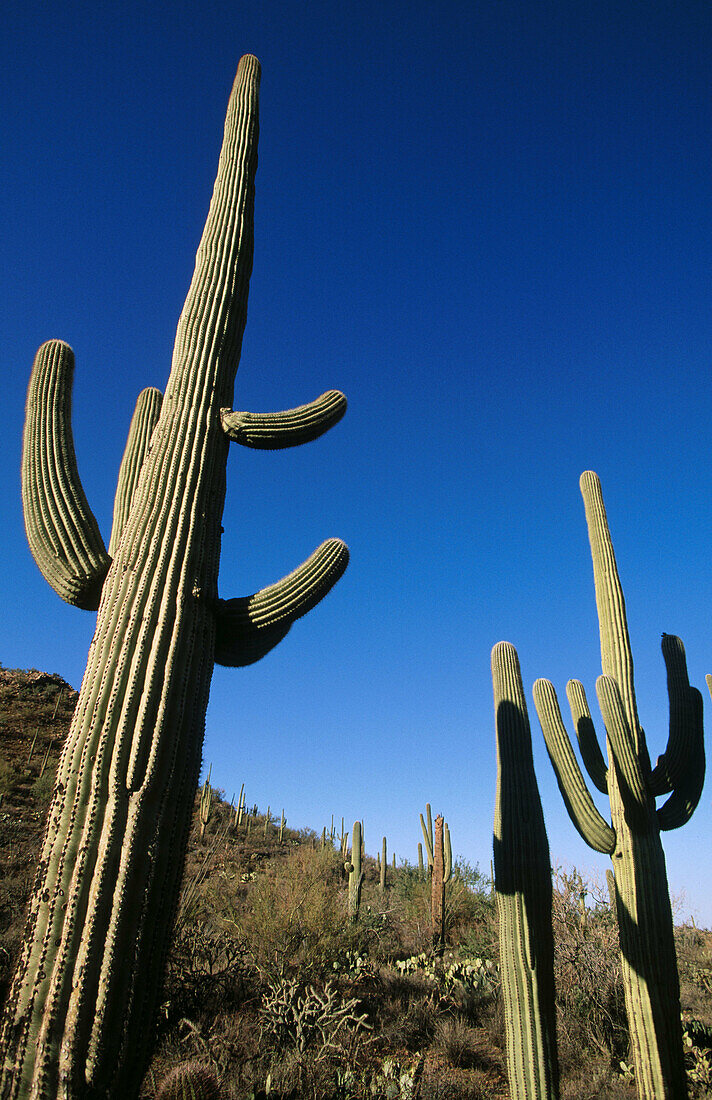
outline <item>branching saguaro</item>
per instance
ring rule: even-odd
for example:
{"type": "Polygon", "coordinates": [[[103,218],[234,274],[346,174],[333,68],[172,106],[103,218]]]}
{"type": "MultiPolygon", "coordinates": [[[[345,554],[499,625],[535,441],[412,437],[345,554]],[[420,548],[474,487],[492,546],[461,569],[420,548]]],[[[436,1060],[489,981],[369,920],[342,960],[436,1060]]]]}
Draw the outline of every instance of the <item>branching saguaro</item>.
{"type": "Polygon", "coordinates": [[[679,638],[663,634],[662,647],[667,673],[670,716],[667,748],[653,769],[636,707],[632,657],[624,601],[599,480],[596,474],[588,470],[580,478],[592,555],[603,673],[595,685],[606,731],[608,765],[599,746],[582,683],[570,680],[566,689],[583,761],[593,784],[610,798],[611,823],[606,822],[596,807],[581,772],[563,722],[553,684],[543,679],[534,684],[534,698],[548,750],[568,812],[581,836],[592,848],[612,856],[623,977],[638,1095],[646,1100],[687,1097],[680,1019],[679,983],[665,863],[660,831],[681,826],[690,818],[699,800],[705,775],[701,693],[689,685],[684,648],[679,638]],[[656,809],[655,797],[669,794],[668,800],[656,809]]]}
{"type": "Polygon", "coordinates": [[[149,1053],[155,1009],[181,877],[199,770],[209,687],[214,662],[237,667],[257,660],[285,636],[292,622],[316,604],[344,571],[349,553],[340,540],[327,540],[306,563],[282,581],[250,597],[221,601],[217,589],[227,456],[230,440],[255,448],[281,448],[314,439],[342,417],[346,398],[334,391],[301,408],[278,414],[237,413],[230,408],[244,329],[253,250],[254,181],[257,162],[259,62],[249,55],[240,61],[229,104],[216,182],[189,292],[178,325],[171,371],[164,398],[150,390],[140,397],[121,469],[108,554],[79,481],[70,428],[70,391],[74,357],[68,345],[53,340],[38,350],[29,387],[23,461],[23,495],[28,539],[38,565],[53,588],[73,605],[98,609],[97,624],[72,726],[61,759],[21,955],[6,1011],[1,1046],[2,1098],[130,1098],[137,1095],[149,1053]]]}

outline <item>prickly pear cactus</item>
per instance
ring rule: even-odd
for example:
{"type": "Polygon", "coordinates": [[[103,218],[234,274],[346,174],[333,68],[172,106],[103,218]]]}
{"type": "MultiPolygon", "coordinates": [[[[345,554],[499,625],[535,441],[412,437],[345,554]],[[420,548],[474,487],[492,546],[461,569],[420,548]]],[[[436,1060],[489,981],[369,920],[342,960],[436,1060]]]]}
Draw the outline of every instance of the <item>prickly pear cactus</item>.
{"type": "Polygon", "coordinates": [[[611,823],[604,819],[593,802],[564,725],[554,687],[548,680],[538,680],[534,686],[534,700],[559,786],[573,824],[591,847],[612,857],[614,876],[611,888],[617,910],[622,971],[638,1095],[646,1100],[687,1097],[680,1018],[679,983],[665,863],[660,832],[683,825],[694,811],[701,794],[705,771],[701,693],[689,685],[684,648],[679,638],[663,633],[662,650],[666,666],[670,713],[669,734],[665,752],[652,768],[636,705],[632,656],[623,595],[598,476],[589,470],[580,479],[592,556],[603,673],[596,686],[606,732],[608,765],[599,746],[582,683],[569,680],[567,694],[583,761],[593,784],[610,798],[611,823]],[[667,794],[667,801],[656,809],[655,797],[667,794]]]}
{"type": "Polygon", "coordinates": [[[122,466],[111,556],[107,552],[79,481],[70,428],[70,389],[74,358],[68,345],[52,340],[38,351],[29,387],[23,461],[23,495],[27,534],[36,561],[52,587],[70,603],[100,610],[77,706],[60,764],[22,950],[5,1015],[0,1050],[2,1098],[129,1098],[137,1095],[150,1049],[153,1019],[181,877],[198,775],[212,664],[243,665],[259,659],[284,637],[293,621],[316,604],[344,571],[349,553],[339,540],[329,540],[289,577],[253,596],[221,601],[217,584],[229,441],[260,448],[288,447],[315,438],[342,417],[346,399],[332,391],[310,405],[278,415],[241,413],[230,409],[243,334],[252,261],[254,183],[257,160],[259,62],[248,55],[241,60],[229,102],[216,182],[189,292],[178,325],[172,368],[158,418],[153,398],[139,411],[122,466]]]}

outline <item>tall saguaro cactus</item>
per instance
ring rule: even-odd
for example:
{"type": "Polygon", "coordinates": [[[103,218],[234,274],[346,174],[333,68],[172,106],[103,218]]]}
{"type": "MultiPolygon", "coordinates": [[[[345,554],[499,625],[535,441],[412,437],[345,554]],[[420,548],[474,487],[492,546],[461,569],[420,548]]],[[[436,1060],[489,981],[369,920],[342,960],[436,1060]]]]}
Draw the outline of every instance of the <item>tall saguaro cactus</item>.
{"type": "Polygon", "coordinates": [[[505,1014],[508,1073],[512,1100],[556,1100],[559,1092],[553,962],[552,890],[549,848],[533,762],[530,728],[517,652],[511,644],[502,641],[493,648],[491,660],[495,711],[497,754],[497,784],[494,824],[494,882],[497,902],[501,967],[505,1014]]]}
{"type": "Polygon", "coordinates": [[[599,747],[582,683],[569,681],[567,694],[584,764],[596,788],[609,795],[611,823],[605,821],[595,806],[573,752],[552,683],[541,679],[534,684],[534,699],[562,795],[576,828],[591,847],[612,856],[623,977],[638,1094],[647,1100],[687,1096],[680,1021],[679,986],[665,861],[659,832],[685,824],[694,810],[701,794],[705,769],[701,694],[689,684],[683,645],[679,638],[663,634],[662,647],[667,673],[670,714],[669,735],[666,750],[652,769],[644,734],[638,718],[633,679],[633,664],[624,601],[598,476],[587,470],[580,479],[589,533],[599,622],[603,674],[596,685],[607,736],[608,766],[599,747]],[[670,793],[668,800],[656,810],[655,797],[670,793]]]}
{"type": "Polygon", "coordinates": [[[315,438],[341,418],[346,404],[342,395],[332,392],[306,407],[275,415],[236,413],[230,407],[242,342],[252,261],[254,182],[257,160],[259,62],[252,56],[241,59],[230,98],[216,182],[189,292],[178,325],[172,367],[160,413],[152,432],[141,427],[144,413],[151,421],[156,409],[140,412],[122,464],[120,491],[135,479],[128,508],[118,499],[111,558],[107,553],[79,482],[71,436],[69,397],[74,354],[58,340],[44,345],[37,355],[29,388],[23,468],[23,495],[29,544],[44,575],[65,600],[100,611],[75,714],[62,755],[24,941],[2,1029],[0,1094],[5,1098],[128,1098],[136,1096],[150,1049],[152,1024],[180,882],[198,775],[212,664],[249,665],[282,639],[294,620],[315,605],[344,571],[349,553],[339,540],[327,540],[304,565],[282,581],[248,598],[219,601],[217,586],[227,456],[230,440],[261,448],[285,447],[315,438]]]}

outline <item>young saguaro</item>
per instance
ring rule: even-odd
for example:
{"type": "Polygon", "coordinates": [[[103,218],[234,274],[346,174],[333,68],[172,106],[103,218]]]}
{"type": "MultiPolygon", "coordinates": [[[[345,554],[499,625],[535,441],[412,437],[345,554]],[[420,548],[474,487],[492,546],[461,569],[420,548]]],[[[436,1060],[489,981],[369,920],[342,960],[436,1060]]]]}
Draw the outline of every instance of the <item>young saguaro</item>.
{"type": "Polygon", "coordinates": [[[121,468],[109,557],[79,481],[70,427],[70,396],[74,357],[67,344],[50,340],[37,353],[29,387],[23,458],[23,498],[28,541],[39,567],[61,597],[83,608],[98,608],[97,624],[73,722],[62,754],[24,940],[5,1015],[0,1046],[0,1094],[7,1099],[136,1097],[150,1052],[152,1026],[181,879],[199,769],[213,662],[237,667],[258,660],[284,637],[293,621],[316,605],[344,571],[349,551],[339,539],[327,540],[294,574],[252,596],[223,601],[218,598],[218,572],[229,441],[255,448],[282,448],[315,439],[342,417],[347,401],[334,390],[308,405],[276,415],[233,412],[231,405],[244,328],[253,252],[254,181],[257,163],[259,62],[249,54],[241,59],[229,101],[216,182],[189,292],[179,321],[169,381],[161,404],[153,391],[141,397],[121,468]]]}

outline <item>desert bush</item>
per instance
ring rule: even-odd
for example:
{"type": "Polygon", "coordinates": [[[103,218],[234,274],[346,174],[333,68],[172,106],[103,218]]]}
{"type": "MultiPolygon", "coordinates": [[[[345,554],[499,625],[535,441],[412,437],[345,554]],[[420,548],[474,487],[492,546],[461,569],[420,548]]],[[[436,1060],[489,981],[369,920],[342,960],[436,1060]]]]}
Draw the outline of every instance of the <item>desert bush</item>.
{"type": "Polygon", "coordinates": [[[615,1065],[627,1055],[628,1033],[621,973],[616,919],[608,901],[594,885],[585,881],[575,868],[570,873],[559,868],[554,870],[554,887],[552,908],[555,948],[555,974],[558,1011],[557,1022],[562,1067],[573,1066],[594,1052],[615,1065]]]}
{"type": "Polygon", "coordinates": [[[434,1046],[447,1060],[451,1065],[461,1068],[467,1068],[475,1066],[479,1059],[479,1049],[481,1041],[475,1031],[464,1020],[457,1018],[446,1019],[439,1019],[435,1029],[434,1040],[434,1046]]]}
{"type": "Polygon", "coordinates": [[[50,769],[36,779],[32,785],[32,796],[33,800],[38,807],[46,809],[49,805],[54,790],[55,780],[54,770],[50,769]]]}
{"type": "Polygon", "coordinates": [[[360,933],[347,921],[337,856],[327,848],[322,851],[296,847],[281,859],[270,861],[250,885],[245,904],[224,916],[244,945],[257,970],[269,981],[278,981],[298,974],[304,981],[329,974],[334,968],[333,964],[351,948],[358,950],[360,933]]]}

